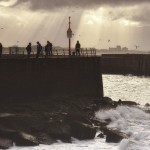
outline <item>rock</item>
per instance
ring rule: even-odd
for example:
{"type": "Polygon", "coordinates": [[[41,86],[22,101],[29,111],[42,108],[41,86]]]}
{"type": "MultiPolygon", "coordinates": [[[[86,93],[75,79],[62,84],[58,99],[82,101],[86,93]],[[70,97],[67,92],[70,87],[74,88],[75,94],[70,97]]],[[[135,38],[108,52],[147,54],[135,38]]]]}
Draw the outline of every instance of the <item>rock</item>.
{"type": "Polygon", "coordinates": [[[7,149],[13,146],[13,141],[9,139],[3,138],[0,137],[0,149],[7,149]]]}
{"type": "Polygon", "coordinates": [[[147,104],[146,102],[145,107],[149,107],[150,105],[148,102],[147,104]]]}
{"type": "Polygon", "coordinates": [[[101,133],[96,137],[103,138],[104,138],[104,134],[102,133],[101,133]]]}
{"type": "Polygon", "coordinates": [[[90,125],[92,125],[92,123],[88,118],[86,115],[85,116],[83,112],[82,112],[78,114],[74,113],[68,114],[66,117],[66,121],[69,122],[76,121],[84,123],[90,125]]]}
{"type": "Polygon", "coordinates": [[[117,107],[117,102],[112,100],[112,99],[108,97],[104,97],[102,98],[98,101],[99,100],[95,101],[95,102],[97,106],[96,111],[100,109],[108,109],[117,107]]]}
{"type": "Polygon", "coordinates": [[[39,145],[39,144],[35,137],[31,135],[21,132],[19,132],[13,129],[9,129],[1,126],[0,129],[0,136],[4,138],[8,138],[12,140],[17,146],[35,146],[39,145]]]}
{"type": "Polygon", "coordinates": [[[96,131],[96,127],[95,129],[92,123],[88,118],[89,117],[85,115],[84,112],[77,109],[76,111],[72,111],[71,113],[66,116],[65,121],[66,123],[70,125],[71,129],[71,136],[80,140],[93,139],[95,137],[96,131]]]}
{"type": "Polygon", "coordinates": [[[8,138],[13,140],[14,138],[15,136],[16,138],[17,132],[17,131],[13,129],[8,128],[1,126],[0,127],[0,136],[4,138],[8,138]]]}
{"type": "Polygon", "coordinates": [[[117,143],[121,141],[122,139],[127,138],[129,137],[124,133],[120,132],[117,130],[111,130],[107,129],[109,130],[105,131],[106,137],[106,142],[111,143],[109,142],[116,143],[117,143]]]}
{"type": "Polygon", "coordinates": [[[33,136],[29,134],[22,132],[18,133],[18,136],[14,139],[16,146],[38,146],[39,144],[38,140],[33,136]]]}
{"type": "Polygon", "coordinates": [[[76,121],[72,121],[71,126],[71,137],[72,135],[75,139],[76,138],[80,140],[93,139],[94,139],[96,134],[96,128],[95,128],[91,125],[85,124],[81,122],[76,121]]]}
{"type": "Polygon", "coordinates": [[[56,140],[52,138],[47,134],[45,133],[40,133],[36,135],[37,139],[38,140],[40,144],[49,145],[50,145],[56,142],[56,140]]]}
{"type": "Polygon", "coordinates": [[[71,140],[71,129],[69,125],[63,122],[59,121],[59,122],[54,121],[50,123],[49,124],[47,128],[47,132],[49,136],[55,139],[59,139],[63,141],[64,142],[69,142],[70,144],[71,140]]]}
{"type": "Polygon", "coordinates": [[[109,124],[108,122],[101,120],[101,121],[95,118],[92,118],[91,121],[94,125],[94,126],[98,126],[100,128],[105,126],[109,124]]]}
{"type": "Polygon", "coordinates": [[[131,101],[123,101],[119,99],[118,104],[119,105],[127,105],[127,106],[140,105],[138,103],[131,101]]]}

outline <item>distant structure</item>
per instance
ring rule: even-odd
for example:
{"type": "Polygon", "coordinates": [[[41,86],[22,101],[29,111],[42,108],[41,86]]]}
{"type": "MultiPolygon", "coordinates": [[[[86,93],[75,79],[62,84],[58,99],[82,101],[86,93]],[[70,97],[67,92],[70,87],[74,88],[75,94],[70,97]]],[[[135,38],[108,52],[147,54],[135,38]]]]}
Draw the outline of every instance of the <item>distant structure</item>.
{"type": "Polygon", "coordinates": [[[123,47],[123,48],[119,45],[118,44],[115,48],[111,47],[109,47],[109,50],[112,51],[127,51],[129,49],[127,47],[123,47]]]}
{"type": "Polygon", "coordinates": [[[19,54],[19,47],[17,45],[13,45],[15,46],[9,47],[9,54],[19,54]]]}
{"type": "Polygon", "coordinates": [[[67,36],[69,39],[69,55],[71,55],[71,39],[73,34],[72,33],[71,26],[70,28],[71,23],[70,19],[72,18],[70,16],[69,18],[69,27],[67,31],[67,36]]]}
{"type": "Polygon", "coordinates": [[[128,48],[127,47],[123,47],[122,50],[123,51],[128,51],[128,48]]]}

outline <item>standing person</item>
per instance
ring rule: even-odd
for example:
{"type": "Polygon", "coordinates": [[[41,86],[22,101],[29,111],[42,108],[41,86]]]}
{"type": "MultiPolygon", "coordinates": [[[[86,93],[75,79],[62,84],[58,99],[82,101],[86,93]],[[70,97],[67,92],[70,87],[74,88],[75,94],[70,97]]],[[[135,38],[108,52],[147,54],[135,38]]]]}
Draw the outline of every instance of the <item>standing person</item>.
{"type": "Polygon", "coordinates": [[[42,46],[39,42],[38,40],[37,42],[37,51],[36,58],[38,58],[42,50],[42,46]]]}
{"type": "Polygon", "coordinates": [[[26,48],[27,52],[28,58],[30,58],[31,50],[32,52],[31,43],[29,43],[26,48]]]}
{"type": "Polygon", "coordinates": [[[49,47],[49,56],[53,54],[52,51],[52,47],[53,47],[52,43],[48,41],[49,47]]]}
{"type": "Polygon", "coordinates": [[[2,53],[3,47],[1,42],[0,44],[0,59],[2,55],[2,53]]]}
{"type": "Polygon", "coordinates": [[[81,46],[78,40],[75,46],[76,55],[79,55],[80,57],[80,50],[81,46]]]}
{"type": "Polygon", "coordinates": [[[50,48],[49,47],[48,40],[47,43],[45,46],[45,56],[47,59],[48,56],[49,50],[50,48]]]}

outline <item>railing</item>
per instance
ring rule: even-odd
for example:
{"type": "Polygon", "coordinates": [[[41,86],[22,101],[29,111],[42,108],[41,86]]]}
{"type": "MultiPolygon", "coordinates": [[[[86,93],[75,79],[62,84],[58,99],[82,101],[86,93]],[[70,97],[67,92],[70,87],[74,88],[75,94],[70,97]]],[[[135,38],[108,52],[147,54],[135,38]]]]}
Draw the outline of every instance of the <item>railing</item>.
{"type": "MultiPolygon", "coordinates": [[[[52,56],[67,56],[69,55],[69,51],[68,49],[58,48],[53,48],[52,52],[52,56]]],[[[94,48],[84,48],[80,49],[80,56],[96,56],[96,49],[94,48]]],[[[16,50],[10,51],[10,48],[9,50],[5,50],[4,49],[3,54],[16,55],[27,55],[27,52],[25,48],[23,49],[19,49],[19,48],[16,50]]],[[[76,54],[75,49],[72,49],[71,52],[74,57],[76,54]]],[[[40,56],[43,57],[45,56],[45,52],[43,49],[40,56]]],[[[36,55],[36,50],[32,50],[31,55],[36,55]]]]}

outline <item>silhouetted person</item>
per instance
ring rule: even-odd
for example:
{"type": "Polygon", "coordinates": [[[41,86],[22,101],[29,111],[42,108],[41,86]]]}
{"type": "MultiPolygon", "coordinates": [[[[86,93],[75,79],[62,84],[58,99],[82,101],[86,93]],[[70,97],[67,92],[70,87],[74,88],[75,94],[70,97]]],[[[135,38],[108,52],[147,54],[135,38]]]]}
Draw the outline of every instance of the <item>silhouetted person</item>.
{"type": "Polygon", "coordinates": [[[47,59],[48,55],[48,41],[47,44],[45,46],[45,56],[47,59]]]}
{"type": "Polygon", "coordinates": [[[52,43],[48,41],[49,49],[49,53],[48,54],[49,56],[53,54],[52,51],[52,47],[53,47],[52,43]]]}
{"type": "Polygon", "coordinates": [[[42,50],[42,46],[39,42],[38,40],[37,45],[37,51],[36,58],[38,58],[42,50]]]}
{"type": "Polygon", "coordinates": [[[79,55],[80,57],[80,50],[81,46],[78,40],[75,46],[76,55],[79,55]]]}
{"type": "Polygon", "coordinates": [[[45,47],[46,58],[47,57],[49,56],[52,55],[52,42],[51,44],[48,40],[47,43],[45,47]]]}
{"type": "Polygon", "coordinates": [[[29,43],[26,48],[27,52],[28,58],[30,58],[31,50],[32,52],[31,43],[29,43]]]}
{"type": "Polygon", "coordinates": [[[0,59],[2,55],[2,53],[3,47],[1,42],[0,44],[0,59]]]}

